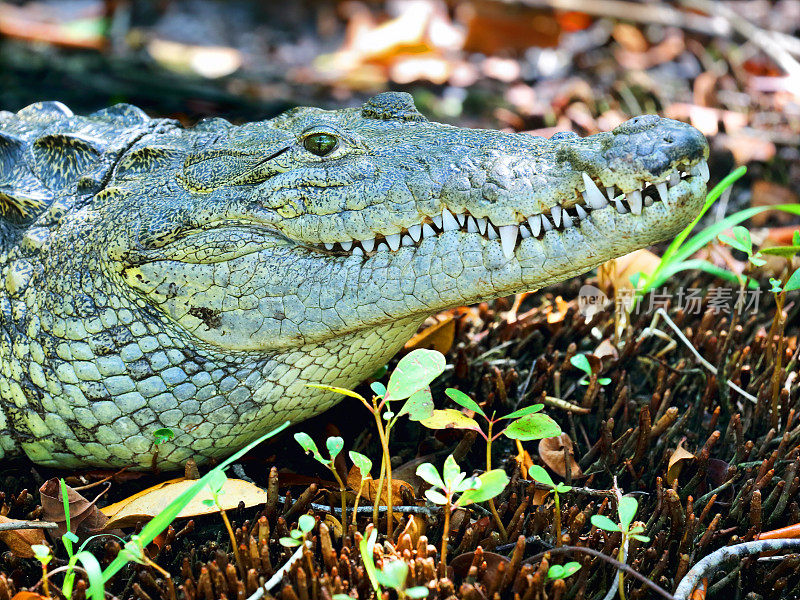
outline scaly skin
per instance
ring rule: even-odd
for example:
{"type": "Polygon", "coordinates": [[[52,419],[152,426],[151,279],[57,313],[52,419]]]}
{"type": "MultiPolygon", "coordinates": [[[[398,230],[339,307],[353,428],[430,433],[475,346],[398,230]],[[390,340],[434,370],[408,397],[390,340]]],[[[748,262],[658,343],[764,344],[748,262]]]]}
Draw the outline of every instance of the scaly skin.
{"type": "Polygon", "coordinates": [[[459,128],[426,121],[406,93],[377,95],[361,108],[332,111],[301,107],[271,120],[236,127],[216,118],[187,131],[171,120],[150,120],[136,107],[121,105],[79,118],[57,103],[36,104],[15,114],[0,112],[0,262],[5,285],[0,296],[0,454],[24,451],[34,462],[65,467],[94,465],[151,467],[154,430],[169,426],[177,437],[159,447],[158,461],[162,468],[178,467],[188,458],[222,458],[286,419],[296,422],[330,408],[340,397],[307,387],[306,382],[352,387],[387,361],[428,315],[447,308],[541,287],[580,274],[607,260],[673,236],[698,213],[705,193],[707,145],[701,133],[686,125],[657,117],[638,117],[609,132],[583,139],[563,133],[550,138],[459,128]],[[646,187],[644,209],[638,191],[647,182],[670,181],[670,188],[646,187]],[[605,186],[618,201],[607,204],[605,186]]]}

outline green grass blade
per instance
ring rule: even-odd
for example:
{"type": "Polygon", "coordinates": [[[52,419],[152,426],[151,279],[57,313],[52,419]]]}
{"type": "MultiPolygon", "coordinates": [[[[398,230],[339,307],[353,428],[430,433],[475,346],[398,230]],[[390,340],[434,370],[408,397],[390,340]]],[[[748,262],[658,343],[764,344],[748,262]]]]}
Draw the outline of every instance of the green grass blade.
{"type": "MultiPolygon", "coordinates": [[[[231,456],[200,479],[192,486],[174,500],[160,513],[145,525],[138,536],[143,546],[147,546],[158,535],[170,525],[181,511],[195,496],[204,491],[207,484],[216,476],[214,472],[220,472],[229,466],[257,445],[287,428],[291,423],[287,420],[284,424],[262,436],[231,456]]],[[[103,582],[106,582],[131,560],[124,552],[120,553],[102,573],[103,582]]]]}
{"type": "MultiPolygon", "coordinates": [[[[658,279],[652,281],[651,288],[657,288],[664,284],[676,273],[681,271],[697,269],[711,274],[721,279],[736,283],[740,283],[739,277],[734,273],[728,270],[701,259],[693,259],[685,261],[673,262],[664,269],[658,277],[658,279]]],[[[758,289],[758,284],[751,279],[749,282],[749,289],[758,289]]]]}
{"type": "Polygon", "coordinates": [[[89,588],[86,594],[93,600],[104,600],[104,580],[101,567],[96,557],[90,551],[81,551],[75,556],[82,564],[87,574],[89,581],[89,588]]]}

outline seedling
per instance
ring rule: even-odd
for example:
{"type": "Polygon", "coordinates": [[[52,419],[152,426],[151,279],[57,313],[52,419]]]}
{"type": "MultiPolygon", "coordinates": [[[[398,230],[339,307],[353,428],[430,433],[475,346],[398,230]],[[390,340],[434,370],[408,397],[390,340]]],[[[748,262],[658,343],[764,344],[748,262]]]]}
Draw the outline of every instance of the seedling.
{"type": "Polygon", "coordinates": [[[238,550],[238,545],[230,522],[226,512],[219,501],[219,497],[228,478],[223,471],[215,472],[207,483],[207,489],[211,492],[212,498],[203,500],[202,503],[209,507],[216,507],[219,512],[228,533],[236,562],[241,577],[245,577],[247,573],[245,569],[238,550]]]}
{"type": "Polygon", "coordinates": [[[449,531],[450,515],[452,510],[471,504],[490,500],[502,492],[510,480],[504,470],[500,469],[489,470],[481,475],[468,477],[460,469],[453,456],[449,454],[444,464],[442,476],[431,463],[424,463],[418,466],[415,474],[434,487],[425,491],[426,496],[432,503],[445,506],[445,518],[442,539],[441,562],[442,568],[446,568],[447,548],[449,540],[449,531]],[[461,495],[456,499],[457,494],[461,495]]]}
{"type": "Polygon", "coordinates": [[[35,557],[40,563],[42,567],[42,582],[44,594],[47,598],[51,597],[49,586],[49,582],[47,570],[47,566],[53,557],[53,555],[49,546],[41,544],[30,545],[33,552],[35,557]]]}
{"type": "Polygon", "coordinates": [[[555,536],[556,542],[556,546],[561,546],[561,520],[560,499],[559,494],[567,493],[573,489],[571,486],[561,483],[556,484],[544,468],[537,465],[532,465],[529,469],[528,474],[534,480],[548,487],[553,494],[554,498],[555,536]]]}
{"type": "Polygon", "coordinates": [[[548,569],[547,580],[564,579],[570,576],[579,570],[581,567],[580,562],[572,561],[562,565],[553,565],[548,569]]]}
{"type": "Polygon", "coordinates": [[[297,547],[305,544],[307,539],[307,535],[312,531],[315,525],[315,518],[307,513],[298,518],[298,528],[290,530],[290,537],[282,537],[278,540],[280,544],[288,548],[297,547]]]}
{"type": "Polygon", "coordinates": [[[761,256],[761,252],[754,252],[753,243],[749,231],[744,227],[740,226],[736,226],[732,229],[734,236],[733,238],[725,234],[719,234],[718,238],[721,242],[725,243],[747,255],[749,262],[756,266],[762,266],[767,262],[761,256]]]}
{"type": "MultiPolygon", "coordinates": [[[[618,555],[618,561],[626,564],[626,553],[628,542],[631,538],[646,543],[650,541],[649,537],[640,534],[645,530],[641,524],[631,527],[638,508],[638,501],[632,497],[622,497],[618,504],[618,510],[619,524],[615,523],[605,515],[592,515],[591,520],[592,525],[609,532],[622,532],[622,538],[618,555]]],[[[623,571],[619,570],[619,595],[621,600],[625,600],[623,571]]]]}
{"type": "Polygon", "coordinates": [[[358,399],[374,416],[382,448],[382,458],[378,488],[373,509],[373,522],[377,525],[379,509],[385,477],[387,482],[387,534],[390,538],[394,520],[393,513],[391,456],[389,446],[391,432],[400,416],[407,415],[412,421],[420,421],[430,416],[433,412],[433,404],[429,384],[445,370],[445,357],[435,350],[415,349],[399,361],[386,386],[379,382],[373,382],[371,388],[374,394],[369,402],[359,394],[350,390],[324,385],[306,384],[310,387],[331,391],[358,399]],[[402,400],[406,401],[399,410],[395,410],[389,403],[402,400]]]}
{"type": "Polygon", "coordinates": [[[156,429],[153,433],[153,443],[155,445],[152,458],[152,469],[157,472],[158,472],[157,464],[159,452],[159,447],[163,444],[174,439],[175,435],[173,430],[167,427],[156,429]]]}
{"type": "Polygon", "coordinates": [[[349,451],[349,455],[355,466],[359,469],[360,479],[359,488],[354,502],[353,515],[353,523],[356,523],[357,512],[359,500],[360,499],[365,481],[370,477],[370,473],[372,466],[372,461],[364,455],[354,451],[349,451]]]}
{"type": "Polygon", "coordinates": [[[316,445],[310,436],[303,432],[294,433],[294,438],[298,442],[305,452],[310,454],[321,464],[331,471],[339,486],[341,500],[342,518],[342,524],[346,523],[347,516],[346,511],[346,487],[339,474],[334,463],[336,457],[341,451],[344,445],[343,438],[334,436],[327,438],[326,443],[330,458],[326,459],[321,455],[316,445]]]}
{"type": "MultiPolygon", "coordinates": [[[[486,472],[492,471],[492,444],[501,434],[511,439],[526,441],[559,436],[562,432],[557,423],[547,415],[539,414],[544,405],[537,404],[523,408],[501,417],[496,417],[494,412],[490,418],[477,402],[461,391],[453,388],[449,388],[444,391],[453,401],[481,416],[489,425],[485,434],[478,422],[456,409],[433,410],[431,417],[419,421],[425,426],[432,429],[447,429],[452,428],[476,431],[486,442],[486,472]],[[504,428],[494,434],[494,426],[502,421],[508,421],[504,428]]],[[[506,540],[507,534],[495,506],[493,499],[489,499],[489,506],[502,537],[506,540]]]]}
{"type": "MultiPolygon", "coordinates": [[[[588,385],[587,377],[592,377],[592,368],[585,354],[576,354],[570,358],[571,364],[580,370],[586,373],[586,377],[582,378],[578,383],[581,385],[588,385]]],[[[611,379],[606,377],[597,379],[597,383],[601,385],[607,385],[611,383],[611,379]]]]}

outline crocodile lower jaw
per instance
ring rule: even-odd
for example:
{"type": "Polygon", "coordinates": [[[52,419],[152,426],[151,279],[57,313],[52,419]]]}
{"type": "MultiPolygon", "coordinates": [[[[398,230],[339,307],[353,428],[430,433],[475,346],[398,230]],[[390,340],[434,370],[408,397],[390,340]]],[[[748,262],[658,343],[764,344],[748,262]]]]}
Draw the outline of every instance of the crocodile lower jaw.
{"type": "Polygon", "coordinates": [[[672,189],[685,180],[694,183],[694,178],[701,178],[705,184],[709,178],[709,170],[706,161],[702,160],[683,171],[677,169],[657,182],[645,182],[640,189],[625,192],[614,186],[606,187],[603,194],[598,186],[587,174],[583,173],[584,188],[577,190],[578,201],[568,207],[558,205],[551,207],[548,211],[527,216],[522,223],[507,225],[494,225],[489,218],[476,217],[467,212],[453,213],[445,207],[441,214],[425,218],[419,223],[411,226],[398,233],[387,235],[376,234],[373,238],[362,240],[350,240],[313,246],[317,250],[324,253],[338,255],[356,255],[368,257],[381,252],[395,252],[404,247],[415,247],[423,240],[453,230],[480,234],[488,240],[500,240],[505,257],[511,259],[520,241],[531,237],[542,239],[548,231],[564,231],[570,228],[576,228],[596,210],[615,210],[620,214],[641,215],[649,207],[661,201],[669,211],[677,207],[672,189]]]}

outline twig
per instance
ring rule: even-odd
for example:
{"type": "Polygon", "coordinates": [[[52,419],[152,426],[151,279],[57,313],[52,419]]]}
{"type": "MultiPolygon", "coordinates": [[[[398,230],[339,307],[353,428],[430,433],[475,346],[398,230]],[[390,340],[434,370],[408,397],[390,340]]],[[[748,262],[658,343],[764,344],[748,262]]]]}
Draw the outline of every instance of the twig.
{"type": "Polygon", "coordinates": [[[266,592],[271,590],[280,583],[285,573],[289,571],[293,563],[301,558],[306,547],[310,548],[312,544],[310,541],[306,541],[304,545],[302,545],[296,550],[285,564],[279,568],[277,572],[262,586],[246,599],[249,600],[258,600],[263,597],[266,592]]]}
{"type": "Polygon", "coordinates": [[[48,529],[46,530],[57,529],[59,527],[57,523],[44,521],[11,521],[13,522],[0,523],[0,531],[9,531],[29,529],[48,529]]]}
{"type": "Polygon", "coordinates": [[[749,555],[758,554],[765,551],[784,551],[800,547],[800,539],[778,539],[774,540],[765,540],[753,541],[722,548],[710,554],[701,560],[686,574],[677,587],[675,594],[675,600],[688,600],[692,592],[702,578],[707,577],[714,571],[719,571],[726,562],[742,558],[749,555]]]}

